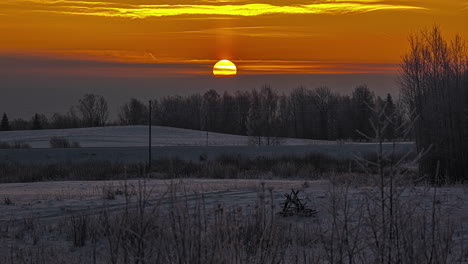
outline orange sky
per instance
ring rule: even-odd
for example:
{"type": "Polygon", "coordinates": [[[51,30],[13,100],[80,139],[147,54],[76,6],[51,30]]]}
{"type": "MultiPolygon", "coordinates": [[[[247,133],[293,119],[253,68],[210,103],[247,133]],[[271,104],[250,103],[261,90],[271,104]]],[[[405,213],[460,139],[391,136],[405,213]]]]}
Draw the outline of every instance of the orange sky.
{"type": "Polygon", "coordinates": [[[156,76],[161,75],[210,74],[212,65],[219,59],[231,59],[236,63],[240,74],[395,73],[400,57],[407,49],[407,34],[422,27],[438,23],[447,35],[458,33],[467,38],[468,1],[464,0],[445,0],[381,1],[371,0],[337,1],[317,0],[275,0],[257,1],[219,0],[110,0],[0,0],[0,59],[16,59],[13,67],[3,68],[4,73],[16,71],[98,75],[156,76]],[[92,65],[82,66],[83,61],[93,61],[92,65]]]}

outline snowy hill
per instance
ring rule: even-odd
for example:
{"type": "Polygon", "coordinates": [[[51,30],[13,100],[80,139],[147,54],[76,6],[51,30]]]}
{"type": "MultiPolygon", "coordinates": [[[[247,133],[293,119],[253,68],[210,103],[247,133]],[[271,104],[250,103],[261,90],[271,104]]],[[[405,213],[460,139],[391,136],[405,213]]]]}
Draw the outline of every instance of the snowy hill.
{"type": "MultiPolygon", "coordinates": [[[[113,127],[105,127],[66,129],[17,131],[0,132],[0,141],[9,142],[13,142],[17,141],[29,144],[34,148],[49,148],[49,138],[58,136],[64,137],[72,141],[76,141],[80,143],[81,147],[136,147],[147,146],[148,142],[148,126],[115,126],[113,127]]],[[[156,126],[152,126],[152,146],[206,146],[207,139],[206,132],[194,130],[156,126]]],[[[208,135],[208,146],[244,146],[248,145],[248,137],[244,136],[216,133],[209,132],[208,135]]],[[[286,139],[283,145],[300,145],[323,144],[336,144],[336,141],[324,141],[300,139],[286,139]]]]}
{"type": "MultiPolygon", "coordinates": [[[[119,127],[106,127],[73,129],[51,130],[22,131],[0,132],[0,141],[12,142],[19,141],[30,144],[33,149],[0,149],[0,162],[5,161],[43,163],[70,162],[77,162],[95,160],[100,160],[129,163],[146,161],[148,157],[147,145],[148,135],[148,126],[121,126],[119,127]],[[82,148],[58,149],[49,149],[49,139],[55,136],[60,136],[80,143],[82,148]]],[[[208,146],[206,146],[206,132],[184,129],[154,126],[152,128],[153,158],[166,158],[175,157],[187,160],[198,160],[201,155],[206,156],[209,160],[224,155],[240,155],[246,157],[269,157],[295,155],[301,156],[311,152],[322,153],[333,156],[351,158],[355,155],[375,152],[377,148],[376,143],[353,143],[339,144],[334,141],[326,141],[299,139],[288,139],[280,146],[248,146],[248,137],[243,136],[215,133],[208,133],[208,146]]],[[[397,146],[396,151],[403,152],[414,150],[414,143],[402,143],[397,146]]],[[[384,144],[384,151],[392,150],[392,143],[384,144]]]]}

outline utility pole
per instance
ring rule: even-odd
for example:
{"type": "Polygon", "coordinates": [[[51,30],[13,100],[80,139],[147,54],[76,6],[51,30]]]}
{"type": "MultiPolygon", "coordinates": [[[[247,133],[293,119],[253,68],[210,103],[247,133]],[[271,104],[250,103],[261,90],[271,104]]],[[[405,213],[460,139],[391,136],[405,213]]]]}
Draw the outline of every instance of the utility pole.
{"type": "Polygon", "coordinates": [[[148,113],[149,121],[149,137],[148,154],[148,165],[149,173],[151,173],[152,154],[151,145],[152,147],[152,120],[151,116],[152,110],[152,102],[153,101],[149,100],[149,115],[148,113]]]}
{"type": "Polygon", "coordinates": [[[206,145],[207,147],[209,143],[209,139],[208,136],[209,138],[208,126],[207,116],[208,116],[206,113],[205,118],[205,124],[206,140],[206,145]]]}

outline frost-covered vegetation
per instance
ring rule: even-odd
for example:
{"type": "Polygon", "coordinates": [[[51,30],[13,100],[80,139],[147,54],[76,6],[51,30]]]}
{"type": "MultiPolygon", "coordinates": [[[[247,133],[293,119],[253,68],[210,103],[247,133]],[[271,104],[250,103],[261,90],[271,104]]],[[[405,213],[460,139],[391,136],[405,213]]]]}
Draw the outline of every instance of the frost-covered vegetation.
{"type": "MultiPolygon", "coordinates": [[[[15,196],[10,204],[0,205],[0,263],[248,263],[466,263],[468,259],[468,235],[464,228],[468,215],[467,193],[460,187],[431,188],[427,186],[408,187],[386,185],[382,188],[371,184],[359,184],[359,178],[349,174],[348,181],[273,181],[267,180],[250,182],[242,180],[220,182],[207,180],[158,183],[152,180],[130,181],[104,185],[100,188],[89,188],[93,184],[79,181],[74,192],[67,191],[74,183],[62,183],[54,194],[46,188],[30,187],[30,192],[23,191],[29,198],[15,196]],[[301,198],[308,202],[308,206],[318,211],[315,217],[284,217],[277,215],[289,187],[299,189],[301,198]]],[[[8,191],[25,189],[27,185],[8,185],[8,191]]]]}
{"type": "MultiPolygon", "coordinates": [[[[339,158],[320,153],[308,153],[301,156],[255,157],[245,157],[237,155],[223,155],[206,161],[204,156],[199,156],[200,160],[185,160],[177,158],[164,158],[154,159],[150,171],[148,171],[148,164],[143,162],[135,163],[129,163],[105,161],[57,162],[47,164],[8,162],[0,162],[0,182],[27,182],[57,180],[112,180],[143,177],[149,173],[151,178],[167,179],[172,178],[203,178],[226,179],[240,178],[245,179],[255,179],[262,175],[266,175],[270,178],[282,178],[293,179],[298,178],[311,180],[325,178],[329,178],[329,174],[356,173],[365,173],[354,158],[339,158]]],[[[375,154],[365,154],[369,160],[376,161],[375,154]]],[[[414,166],[408,166],[408,170],[416,174],[414,166]]],[[[405,154],[399,153],[394,158],[401,157],[405,154]]],[[[405,160],[414,155],[413,154],[405,158],[405,160]]],[[[413,177],[415,181],[417,177],[413,177]]]]}

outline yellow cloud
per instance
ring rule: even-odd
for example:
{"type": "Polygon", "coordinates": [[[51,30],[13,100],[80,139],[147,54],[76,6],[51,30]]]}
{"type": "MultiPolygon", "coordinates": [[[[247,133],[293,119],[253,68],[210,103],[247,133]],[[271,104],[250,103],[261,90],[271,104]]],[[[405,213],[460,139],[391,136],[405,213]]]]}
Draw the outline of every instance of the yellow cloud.
{"type": "Polygon", "coordinates": [[[369,0],[350,2],[339,1],[331,2],[321,2],[310,4],[282,5],[284,6],[261,3],[237,4],[195,4],[173,5],[169,4],[151,5],[134,5],[122,3],[76,1],[56,0],[58,1],[46,1],[32,0],[28,1],[6,0],[6,3],[34,3],[29,9],[32,11],[62,13],[62,14],[83,15],[109,17],[139,18],[140,19],[154,17],[176,16],[183,15],[205,15],[238,16],[256,16],[278,14],[337,14],[362,13],[383,10],[397,10],[424,9],[426,8],[415,6],[387,4],[369,0]]]}

